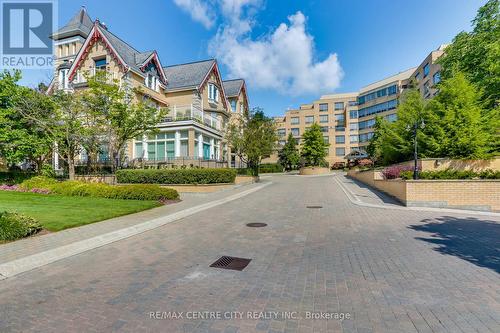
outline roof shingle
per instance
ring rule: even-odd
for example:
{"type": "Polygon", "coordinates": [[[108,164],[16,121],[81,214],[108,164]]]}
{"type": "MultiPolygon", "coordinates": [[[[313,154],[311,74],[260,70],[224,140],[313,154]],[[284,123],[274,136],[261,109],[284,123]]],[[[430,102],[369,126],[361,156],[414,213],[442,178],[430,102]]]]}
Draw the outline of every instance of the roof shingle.
{"type": "Polygon", "coordinates": [[[233,80],[229,80],[223,81],[224,90],[226,94],[227,97],[237,97],[239,94],[242,87],[244,83],[244,79],[235,79],[233,80]]]}
{"type": "Polygon", "coordinates": [[[165,73],[168,84],[166,88],[172,90],[182,88],[195,88],[201,85],[206,76],[215,63],[214,59],[207,60],[196,62],[183,64],[168,66],[163,68],[165,73]]]}

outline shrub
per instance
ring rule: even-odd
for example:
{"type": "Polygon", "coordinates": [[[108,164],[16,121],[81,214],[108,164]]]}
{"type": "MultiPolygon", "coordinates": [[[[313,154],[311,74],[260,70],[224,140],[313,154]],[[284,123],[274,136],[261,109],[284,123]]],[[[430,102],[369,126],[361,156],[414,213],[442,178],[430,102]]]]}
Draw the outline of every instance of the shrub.
{"type": "Polygon", "coordinates": [[[41,225],[33,218],[25,215],[11,212],[0,212],[0,241],[6,241],[15,240],[21,238],[29,236],[38,232],[42,229],[41,225]]]}
{"type": "Polygon", "coordinates": [[[214,168],[208,168],[204,169],[140,169],[135,170],[131,169],[117,170],[116,175],[118,183],[124,183],[163,184],[203,184],[226,183],[233,183],[236,176],[236,172],[234,169],[214,168]]]}
{"type": "MultiPolygon", "coordinates": [[[[460,179],[500,179],[500,171],[495,171],[490,169],[479,172],[475,172],[471,170],[464,170],[448,169],[443,170],[433,171],[423,171],[419,173],[419,179],[432,180],[460,179]]],[[[413,174],[409,172],[405,172],[401,174],[401,178],[406,179],[412,179],[413,174]]]]}
{"type": "Polygon", "coordinates": [[[55,184],[58,183],[55,179],[43,176],[35,176],[23,181],[20,186],[22,188],[26,190],[30,190],[35,188],[39,188],[50,189],[50,186],[55,184]]]}
{"type": "Polygon", "coordinates": [[[259,173],[279,173],[283,172],[284,168],[281,164],[277,163],[267,163],[265,164],[261,164],[259,167],[259,173]]]}
{"type": "Polygon", "coordinates": [[[51,178],[55,178],[56,177],[56,173],[52,165],[48,164],[43,164],[43,165],[40,172],[41,175],[47,177],[51,178]]]}
{"type": "Polygon", "coordinates": [[[26,180],[31,178],[35,176],[36,174],[31,172],[11,171],[7,171],[3,172],[0,172],[0,184],[5,184],[10,185],[19,184],[26,180]]]}
{"type": "Polygon", "coordinates": [[[77,181],[68,181],[60,182],[44,177],[35,177],[22,183],[21,187],[27,190],[42,189],[57,194],[68,196],[83,196],[98,197],[116,199],[147,200],[156,200],[161,201],[178,199],[179,195],[176,190],[169,188],[164,188],[157,185],[149,184],[117,185],[115,186],[102,183],[88,183],[77,181]]]}
{"type": "Polygon", "coordinates": [[[406,172],[413,172],[414,168],[413,166],[408,166],[396,165],[394,166],[390,166],[381,171],[384,178],[385,179],[396,179],[401,177],[401,173],[405,173],[406,176],[406,172]]]}

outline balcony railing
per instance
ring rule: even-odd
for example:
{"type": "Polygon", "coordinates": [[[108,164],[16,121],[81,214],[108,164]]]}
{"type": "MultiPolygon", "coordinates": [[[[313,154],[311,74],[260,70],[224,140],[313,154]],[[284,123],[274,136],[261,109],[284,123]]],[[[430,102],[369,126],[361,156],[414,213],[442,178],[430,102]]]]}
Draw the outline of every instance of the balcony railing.
{"type": "Polygon", "coordinates": [[[205,125],[209,127],[220,131],[222,129],[220,120],[207,113],[203,112],[200,108],[192,104],[188,105],[175,105],[170,107],[170,111],[168,115],[164,118],[164,122],[170,122],[192,120],[205,125]]]}

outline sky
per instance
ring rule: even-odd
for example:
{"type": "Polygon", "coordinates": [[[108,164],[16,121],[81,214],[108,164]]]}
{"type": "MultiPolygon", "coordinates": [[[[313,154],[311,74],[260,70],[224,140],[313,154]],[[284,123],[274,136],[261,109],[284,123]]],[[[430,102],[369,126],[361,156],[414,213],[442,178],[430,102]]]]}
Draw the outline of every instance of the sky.
{"type": "MultiPolygon", "coordinates": [[[[268,116],[282,115],[287,108],[294,108],[317,99],[323,94],[357,91],[364,86],[420,64],[428,53],[442,44],[451,42],[456,33],[464,30],[468,31],[477,10],[487,0],[266,0],[143,0],[139,1],[95,0],[58,0],[58,22],[61,27],[84,5],[92,19],[99,18],[115,34],[140,51],[157,50],[163,66],[214,58],[218,61],[224,79],[245,78],[251,107],[262,107],[268,116]]],[[[33,86],[42,81],[50,81],[51,71],[30,71],[23,72],[22,84],[33,86]]]]}

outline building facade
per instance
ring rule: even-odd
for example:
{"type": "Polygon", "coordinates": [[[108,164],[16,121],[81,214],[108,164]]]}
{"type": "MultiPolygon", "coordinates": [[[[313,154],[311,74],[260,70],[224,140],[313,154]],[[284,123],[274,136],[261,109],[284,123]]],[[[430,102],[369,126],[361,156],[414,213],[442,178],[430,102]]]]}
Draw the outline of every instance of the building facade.
{"type": "MultiPolygon", "coordinates": [[[[318,123],[321,127],[325,142],[330,143],[326,159],[330,166],[341,163],[346,163],[346,155],[354,153],[365,155],[367,146],[374,134],[374,128],[376,117],[383,117],[392,122],[397,119],[396,111],[402,92],[409,87],[410,82],[414,82],[424,98],[432,98],[437,92],[435,86],[440,80],[440,65],[435,62],[444,52],[445,46],[441,45],[437,50],[431,52],[418,67],[414,67],[363,87],[358,92],[333,94],[321,96],[320,99],[309,104],[303,104],[297,109],[287,110],[284,116],[274,118],[276,124],[279,141],[278,150],[286,141],[287,136],[292,133],[300,145],[303,132],[314,123],[318,123]]],[[[274,163],[278,161],[277,153],[264,160],[264,163],[274,163]]]]}
{"type": "Polygon", "coordinates": [[[163,66],[156,51],[140,52],[109,31],[108,27],[97,20],[92,20],[83,7],[68,23],[52,35],[55,45],[55,69],[54,78],[49,88],[49,92],[59,89],[72,92],[87,88],[86,77],[94,75],[98,71],[106,71],[120,86],[128,88],[140,88],[138,92],[133,93],[136,100],[146,101],[158,108],[168,108],[168,114],[158,126],[159,133],[136,138],[130,141],[125,150],[125,158],[130,163],[137,162],[155,164],[163,163],[170,164],[199,165],[205,165],[210,161],[215,162],[207,166],[227,166],[230,158],[230,151],[224,140],[224,128],[231,118],[248,112],[248,101],[244,79],[223,82],[216,59],[173,65],[163,66]],[[230,95],[226,95],[226,88],[230,91],[230,95]]]}

